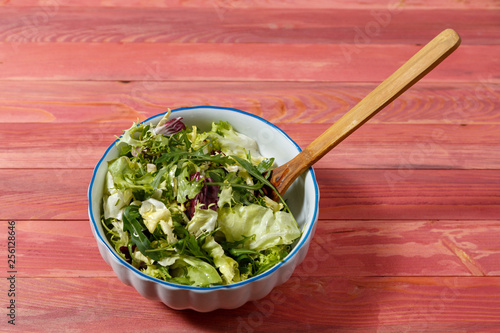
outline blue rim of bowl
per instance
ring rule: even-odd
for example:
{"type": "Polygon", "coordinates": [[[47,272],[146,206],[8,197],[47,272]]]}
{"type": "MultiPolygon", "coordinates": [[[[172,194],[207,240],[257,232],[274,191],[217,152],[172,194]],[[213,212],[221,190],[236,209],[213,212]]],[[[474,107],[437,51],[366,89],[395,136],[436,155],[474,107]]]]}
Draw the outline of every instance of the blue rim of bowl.
{"type": "MultiPolygon", "coordinates": [[[[93,172],[91,181],[88,189],[89,215],[90,219],[96,234],[100,242],[104,244],[108,250],[119,263],[131,269],[132,272],[147,280],[165,285],[172,288],[202,291],[207,291],[222,289],[231,289],[240,287],[270,275],[277,270],[295,256],[304,243],[308,239],[318,215],[319,190],[314,171],[311,166],[308,170],[312,177],[315,192],[314,213],[308,228],[302,236],[299,242],[295,245],[290,253],[280,262],[268,270],[260,274],[243,281],[231,284],[206,287],[189,286],[185,285],[177,284],[158,279],[148,275],[142,272],[121,258],[111,246],[101,233],[93,216],[92,201],[92,191],[97,171],[110,150],[113,149],[118,141],[117,138],[107,149],[96,165],[93,172]]],[[[242,114],[255,118],[275,129],[295,146],[300,153],[301,148],[281,129],[263,118],[247,112],[232,108],[212,106],[194,106],[175,109],[171,110],[172,114],[179,111],[204,108],[213,109],[225,110],[242,114]]],[[[148,118],[139,124],[146,123],[156,118],[163,116],[166,112],[148,118]]]]}

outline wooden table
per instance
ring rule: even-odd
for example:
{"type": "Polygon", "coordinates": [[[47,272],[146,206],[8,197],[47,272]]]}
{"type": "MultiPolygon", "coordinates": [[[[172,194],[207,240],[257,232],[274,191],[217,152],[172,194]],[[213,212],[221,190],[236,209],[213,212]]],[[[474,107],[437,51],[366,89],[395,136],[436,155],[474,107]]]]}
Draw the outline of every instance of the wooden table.
{"type": "Polygon", "coordinates": [[[210,0],[96,0],[81,2],[74,0],[5,0],[0,11],[0,190],[2,273],[0,330],[24,332],[289,332],[499,332],[500,326],[500,2],[493,0],[462,1],[446,0],[371,1],[327,0],[210,0]],[[319,225],[308,256],[289,281],[263,299],[236,309],[202,314],[191,311],[173,311],[160,303],[143,299],[134,289],[121,283],[100,256],[89,227],[86,192],[94,165],[108,145],[131,123],[175,107],[213,105],[241,109],[263,117],[285,130],[302,148],[308,144],[445,27],[455,29],[462,37],[462,46],[430,74],[328,154],[315,166],[321,193],[319,225]],[[15,236],[15,266],[8,267],[9,231],[15,236]],[[11,300],[15,301],[15,327],[8,323],[11,300]]]}

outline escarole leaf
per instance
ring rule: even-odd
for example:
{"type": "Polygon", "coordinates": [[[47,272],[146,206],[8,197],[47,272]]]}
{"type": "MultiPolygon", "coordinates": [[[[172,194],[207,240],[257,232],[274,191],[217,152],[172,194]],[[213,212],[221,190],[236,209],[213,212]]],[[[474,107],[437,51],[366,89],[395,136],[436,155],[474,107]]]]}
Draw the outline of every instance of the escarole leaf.
{"type": "Polygon", "coordinates": [[[129,189],[133,192],[135,198],[145,198],[150,197],[154,190],[151,184],[153,177],[151,173],[145,173],[137,162],[131,161],[129,157],[123,156],[109,162],[108,163],[108,170],[112,177],[115,186],[118,190],[125,191],[129,189]]]}
{"type": "Polygon", "coordinates": [[[288,248],[285,246],[274,246],[259,253],[258,258],[258,268],[255,274],[259,274],[267,270],[281,261],[285,258],[288,253],[288,248]]]}
{"type": "Polygon", "coordinates": [[[140,221],[142,218],[139,212],[139,206],[129,205],[131,206],[126,207],[123,213],[123,226],[124,230],[129,232],[131,241],[139,250],[142,254],[154,260],[160,260],[159,254],[156,252],[148,252],[148,250],[151,250],[151,244],[148,238],[144,233],[147,229],[140,221]]]}
{"type": "Polygon", "coordinates": [[[219,148],[225,155],[236,155],[244,159],[247,151],[252,152],[252,162],[258,163],[264,159],[264,157],[260,155],[257,142],[244,134],[236,132],[232,126],[232,125],[224,121],[220,121],[216,123],[212,123],[212,130],[208,133],[209,137],[216,141],[219,148]]]}
{"type": "Polygon", "coordinates": [[[214,122],[210,131],[202,132],[195,126],[186,126],[181,118],[169,119],[170,111],[156,124],[135,124],[120,137],[117,158],[108,161],[106,179],[103,190],[102,212],[101,221],[107,237],[119,255],[137,269],[153,277],[174,283],[204,287],[229,284],[245,280],[263,272],[283,260],[301,234],[297,223],[284,200],[270,182],[270,175],[276,160],[261,155],[257,141],[236,131],[227,121],[214,122]],[[268,196],[273,190],[280,199],[275,202],[268,196]]]}

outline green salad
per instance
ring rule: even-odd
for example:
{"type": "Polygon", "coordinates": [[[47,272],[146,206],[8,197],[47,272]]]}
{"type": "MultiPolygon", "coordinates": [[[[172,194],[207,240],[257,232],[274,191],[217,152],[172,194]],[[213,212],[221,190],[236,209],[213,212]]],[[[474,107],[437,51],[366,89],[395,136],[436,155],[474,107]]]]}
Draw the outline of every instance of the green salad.
{"type": "Polygon", "coordinates": [[[122,258],[141,271],[153,277],[177,284],[203,287],[229,284],[245,280],[267,270],[284,259],[289,252],[291,245],[301,234],[298,225],[282,197],[279,202],[273,201],[265,194],[275,190],[269,181],[270,171],[274,166],[274,159],[261,156],[254,140],[235,131],[228,122],[221,121],[213,123],[210,131],[201,133],[197,127],[187,128],[181,118],[170,119],[169,111],[157,125],[135,124],[121,135],[116,145],[120,155],[109,162],[104,189],[102,223],[107,236],[117,252],[122,258]]]}

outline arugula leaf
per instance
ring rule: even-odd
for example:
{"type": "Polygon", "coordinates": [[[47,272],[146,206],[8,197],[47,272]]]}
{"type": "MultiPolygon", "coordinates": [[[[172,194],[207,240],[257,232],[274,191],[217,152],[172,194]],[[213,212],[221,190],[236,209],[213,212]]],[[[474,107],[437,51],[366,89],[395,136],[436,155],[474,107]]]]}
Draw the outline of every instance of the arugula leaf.
{"type": "Polygon", "coordinates": [[[203,162],[211,162],[221,164],[233,164],[230,159],[226,156],[220,155],[221,154],[215,155],[211,155],[203,153],[203,146],[201,149],[193,152],[176,150],[164,153],[157,159],[155,161],[156,164],[165,162],[169,162],[173,161],[176,162],[182,159],[188,159],[192,161],[203,162]]]}
{"type": "Polygon", "coordinates": [[[283,204],[287,211],[290,212],[286,203],[278,191],[270,181],[263,176],[260,172],[258,168],[251,164],[252,163],[235,155],[231,155],[231,159],[232,158],[238,162],[242,167],[246,169],[248,173],[261,182],[265,185],[269,187],[276,193],[280,200],[283,204]]]}
{"type": "Polygon", "coordinates": [[[216,183],[223,183],[225,175],[225,171],[222,169],[216,169],[212,170],[208,170],[207,175],[216,183]]]}
{"type": "Polygon", "coordinates": [[[164,167],[158,171],[151,184],[152,188],[155,190],[157,189],[161,181],[161,179],[163,176],[168,170],[168,168],[166,167],[164,167]]]}
{"type": "Polygon", "coordinates": [[[149,257],[154,260],[160,260],[160,255],[156,252],[147,252],[152,249],[150,241],[144,233],[147,229],[140,221],[142,218],[139,212],[139,206],[129,205],[131,206],[126,207],[123,214],[123,226],[124,230],[130,233],[131,242],[136,245],[140,252],[144,255],[149,257]]]}
{"type": "Polygon", "coordinates": [[[108,237],[121,255],[129,254],[130,263],[147,274],[170,282],[200,286],[227,284],[244,280],[264,271],[284,258],[290,248],[280,244],[290,244],[300,232],[287,206],[269,181],[275,160],[260,155],[256,141],[235,131],[228,122],[212,123],[212,131],[199,133],[195,126],[188,128],[178,119],[168,122],[168,114],[156,125],[135,124],[120,137],[118,148],[120,156],[108,164],[109,175],[103,200],[104,212],[108,208],[113,214],[104,214],[102,221],[108,237]],[[269,205],[268,188],[275,191],[284,205],[272,202],[278,208],[272,209],[269,205]],[[162,204],[161,210],[146,210],[145,202],[162,204]],[[196,206],[200,208],[205,215],[197,215],[196,206]],[[163,215],[167,209],[171,213],[163,215]]]}
{"type": "Polygon", "coordinates": [[[265,159],[259,163],[260,164],[256,167],[258,171],[260,174],[264,174],[266,171],[270,171],[270,170],[274,164],[275,159],[273,158],[267,158],[265,159]]]}
{"type": "Polygon", "coordinates": [[[180,255],[185,255],[195,257],[203,260],[213,264],[213,261],[211,257],[207,252],[202,249],[202,245],[205,241],[205,237],[201,237],[197,239],[192,235],[188,232],[186,228],[177,222],[174,222],[175,231],[178,235],[182,235],[178,241],[175,245],[175,247],[180,255]]]}

